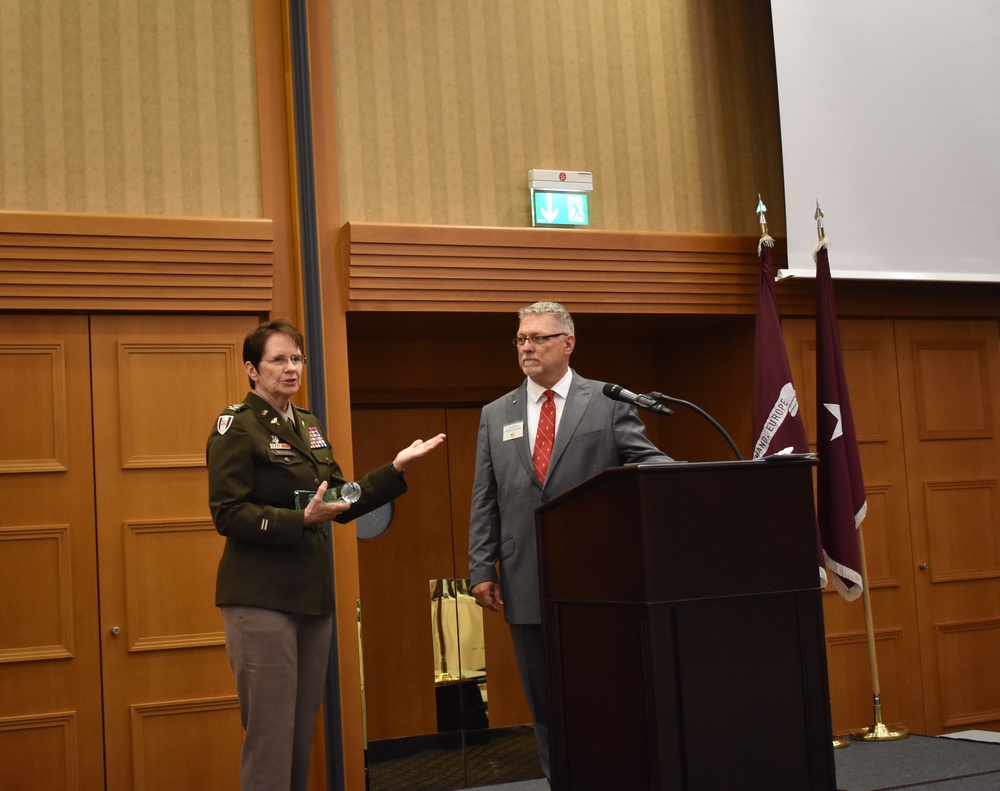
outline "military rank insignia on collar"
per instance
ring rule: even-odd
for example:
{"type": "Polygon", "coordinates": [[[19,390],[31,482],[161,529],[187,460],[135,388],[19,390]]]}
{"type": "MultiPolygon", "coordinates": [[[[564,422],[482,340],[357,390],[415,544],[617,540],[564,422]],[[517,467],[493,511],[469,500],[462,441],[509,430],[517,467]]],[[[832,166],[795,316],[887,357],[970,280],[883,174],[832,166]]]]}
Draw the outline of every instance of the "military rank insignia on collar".
{"type": "Polygon", "coordinates": [[[309,434],[310,448],[313,449],[328,447],[328,444],[323,437],[319,429],[314,426],[309,426],[309,434]]]}

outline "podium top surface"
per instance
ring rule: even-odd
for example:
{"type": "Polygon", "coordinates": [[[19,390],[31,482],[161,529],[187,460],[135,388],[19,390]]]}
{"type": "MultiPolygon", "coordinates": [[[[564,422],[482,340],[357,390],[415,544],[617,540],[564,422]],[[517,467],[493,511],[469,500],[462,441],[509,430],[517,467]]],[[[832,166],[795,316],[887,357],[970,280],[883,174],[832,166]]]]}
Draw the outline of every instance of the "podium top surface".
{"type": "Polygon", "coordinates": [[[812,459],[794,459],[683,463],[645,464],[607,469],[536,509],[539,561],[543,596],[572,600],[650,602],[813,589],[820,587],[817,529],[813,499],[812,459]]]}

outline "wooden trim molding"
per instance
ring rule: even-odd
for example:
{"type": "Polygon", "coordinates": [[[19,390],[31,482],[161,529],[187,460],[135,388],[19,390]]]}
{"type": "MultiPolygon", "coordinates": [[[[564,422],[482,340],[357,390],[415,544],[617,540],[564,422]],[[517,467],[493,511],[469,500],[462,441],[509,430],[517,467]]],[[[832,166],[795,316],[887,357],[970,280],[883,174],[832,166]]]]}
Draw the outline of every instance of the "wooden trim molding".
{"type": "Polygon", "coordinates": [[[267,313],[272,307],[274,244],[272,220],[0,211],[0,310],[52,310],[100,312],[232,312],[267,313]]]}
{"type": "MultiPolygon", "coordinates": [[[[346,223],[341,236],[339,279],[348,292],[348,312],[510,312],[543,296],[573,305],[574,313],[755,315],[758,272],[757,236],[458,226],[434,226],[379,223],[346,223]]],[[[864,318],[878,317],[993,318],[1000,316],[1000,284],[838,279],[835,285],[840,316],[864,318]]],[[[815,280],[798,278],[776,283],[782,317],[815,315],[815,280]]],[[[778,238],[773,256],[775,269],[785,268],[787,259],[785,240],[778,238]]]]}
{"type": "MultiPolygon", "coordinates": [[[[349,311],[512,311],[543,296],[574,305],[576,312],[611,313],[651,313],[754,314],[759,267],[756,236],[443,226],[370,223],[347,223],[342,232],[341,271],[347,282],[349,311]]],[[[775,254],[775,266],[784,266],[784,245],[775,254]]]]}

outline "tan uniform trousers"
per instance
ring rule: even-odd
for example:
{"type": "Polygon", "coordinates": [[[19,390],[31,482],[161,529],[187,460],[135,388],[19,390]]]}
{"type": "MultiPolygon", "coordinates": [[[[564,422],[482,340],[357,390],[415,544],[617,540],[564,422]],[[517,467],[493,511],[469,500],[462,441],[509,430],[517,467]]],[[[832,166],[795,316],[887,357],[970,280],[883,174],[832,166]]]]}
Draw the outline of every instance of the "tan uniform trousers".
{"type": "Polygon", "coordinates": [[[242,721],[245,733],[241,756],[241,791],[303,791],[307,789],[312,744],[324,689],[334,616],[293,614],[249,606],[223,606],[222,611],[227,650],[236,681],[242,721]]]}

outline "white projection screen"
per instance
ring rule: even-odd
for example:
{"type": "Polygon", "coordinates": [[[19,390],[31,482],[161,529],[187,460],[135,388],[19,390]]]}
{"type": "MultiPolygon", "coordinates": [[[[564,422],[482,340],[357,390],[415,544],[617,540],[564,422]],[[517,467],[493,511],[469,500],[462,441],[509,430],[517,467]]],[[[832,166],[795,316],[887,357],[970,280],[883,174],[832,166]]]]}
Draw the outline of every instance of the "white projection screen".
{"type": "Polygon", "coordinates": [[[951,281],[1000,281],[1000,0],[772,0],[784,172],[788,250],[788,275],[815,277],[812,255],[817,239],[814,216],[817,200],[822,209],[833,277],[951,281]]]}

